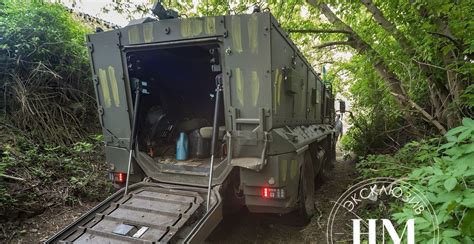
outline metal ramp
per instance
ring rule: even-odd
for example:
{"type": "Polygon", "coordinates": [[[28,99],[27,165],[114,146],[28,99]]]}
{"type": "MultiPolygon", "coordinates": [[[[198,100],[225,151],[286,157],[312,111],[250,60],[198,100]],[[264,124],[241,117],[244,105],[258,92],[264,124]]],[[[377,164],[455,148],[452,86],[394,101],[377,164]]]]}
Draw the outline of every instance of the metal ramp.
{"type": "MultiPolygon", "coordinates": [[[[186,189],[166,188],[161,185],[152,183],[139,183],[130,187],[129,195],[123,196],[123,191],[118,192],[49,240],[45,243],[172,243],[187,242],[191,240],[190,236],[196,236],[199,230],[212,230],[213,226],[201,228],[207,221],[202,221],[212,213],[206,212],[205,201],[202,192],[186,189]]],[[[214,198],[214,204],[221,200],[214,198]]],[[[209,223],[214,226],[218,223],[209,223]]],[[[200,190],[205,192],[205,188],[200,190]]]]}

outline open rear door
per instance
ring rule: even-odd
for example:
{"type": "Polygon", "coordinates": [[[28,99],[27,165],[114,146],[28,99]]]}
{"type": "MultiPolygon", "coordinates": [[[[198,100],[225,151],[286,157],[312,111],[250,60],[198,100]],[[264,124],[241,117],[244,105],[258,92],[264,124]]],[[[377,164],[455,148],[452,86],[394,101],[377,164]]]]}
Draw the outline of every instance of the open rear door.
{"type": "Polygon", "coordinates": [[[119,30],[98,33],[88,36],[88,44],[96,93],[98,104],[99,115],[107,146],[112,146],[124,148],[128,147],[128,142],[130,135],[130,121],[128,92],[129,88],[124,81],[125,77],[123,67],[124,64],[122,55],[120,51],[121,39],[121,35],[119,30]]]}

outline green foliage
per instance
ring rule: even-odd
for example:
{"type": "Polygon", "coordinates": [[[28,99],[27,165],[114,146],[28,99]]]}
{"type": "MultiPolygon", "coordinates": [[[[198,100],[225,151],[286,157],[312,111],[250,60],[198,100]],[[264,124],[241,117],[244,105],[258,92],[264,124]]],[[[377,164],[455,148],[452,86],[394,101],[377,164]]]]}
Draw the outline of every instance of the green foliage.
{"type": "Polygon", "coordinates": [[[47,145],[41,146],[33,143],[18,134],[10,140],[5,141],[1,148],[3,152],[1,156],[0,174],[6,176],[4,182],[0,186],[0,215],[2,219],[6,219],[30,216],[40,213],[46,208],[66,204],[71,205],[90,200],[102,200],[112,189],[107,179],[107,165],[103,158],[103,147],[101,136],[92,136],[84,141],[75,143],[70,147],[47,145]]]}
{"type": "MultiPolygon", "coordinates": [[[[51,67],[54,71],[60,75],[64,75],[74,70],[80,70],[80,74],[88,71],[84,66],[88,64],[87,55],[87,51],[84,47],[84,37],[87,32],[85,28],[72,19],[70,15],[61,5],[53,4],[46,4],[34,1],[29,4],[16,3],[15,1],[7,1],[2,3],[0,15],[0,30],[2,34],[1,47],[2,52],[6,57],[9,65],[8,69],[31,68],[27,62],[42,62],[46,65],[51,67]],[[20,61],[20,65],[14,63],[10,63],[12,59],[20,61]]],[[[78,74],[72,73],[73,76],[78,74]]]]}
{"type": "MultiPolygon", "coordinates": [[[[335,78],[336,87],[349,87],[344,95],[352,101],[353,122],[355,126],[347,134],[344,147],[360,154],[393,152],[409,141],[439,132],[435,130],[412,108],[403,108],[394,102],[393,95],[381,76],[374,72],[373,66],[375,62],[382,60],[401,82],[409,98],[430,114],[446,128],[451,128],[459,125],[461,117],[473,117],[473,98],[472,77],[474,66],[471,61],[474,55],[471,49],[473,40],[472,21],[467,13],[474,11],[473,1],[451,1],[447,0],[425,1],[390,1],[372,0],[372,6],[378,8],[387,21],[393,25],[392,33],[384,29],[367,9],[358,1],[322,0],[332,6],[336,14],[376,51],[380,59],[375,59],[374,55],[355,55],[349,60],[336,60],[329,72],[335,78]],[[411,126],[401,131],[392,131],[407,126],[411,126]],[[435,88],[429,86],[430,81],[436,84],[435,88]],[[444,99],[437,99],[446,95],[450,95],[444,99]]],[[[351,39],[344,36],[333,34],[318,38],[327,42],[351,39]]],[[[348,50],[335,47],[342,51],[348,50]]]]}
{"type": "Polygon", "coordinates": [[[90,31],[73,19],[67,10],[59,4],[50,4],[39,1],[33,1],[26,4],[21,1],[0,1],[0,86],[6,88],[7,114],[8,123],[26,133],[37,142],[66,145],[82,139],[84,134],[93,133],[97,128],[96,110],[87,52],[85,45],[85,35],[90,31]]]}
{"type": "MultiPolygon", "coordinates": [[[[407,144],[394,155],[370,155],[357,165],[357,169],[363,179],[381,176],[402,177],[422,193],[426,197],[433,207],[435,212],[441,233],[441,238],[444,243],[470,243],[474,235],[474,147],[474,119],[464,118],[461,126],[448,131],[444,138],[435,138],[418,142],[412,142],[407,144]],[[444,143],[440,144],[442,139],[444,143]]],[[[404,205],[398,202],[391,205],[389,212],[394,213],[393,217],[401,224],[416,215],[411,205],[404,205]]],[[[417,226],[415,234],[418,242],[428,242],[433,236],[430,216],[421,216],[419,221],[423,221],[428,224],[417,226]]]]}
{"type": "Polygon", "coordinates": [[[393,155],[387,154],[370,154],[363,158],[356,166],[361,178],[363,179],[377,177],[393,177],[398,178],[404,176],[422,165],[428,165],[432,164],[432,158],[438,154],[437,149],[441,139],[439,138],[427,139],[429,140],[415,141],[408,143],[393,155]]]}

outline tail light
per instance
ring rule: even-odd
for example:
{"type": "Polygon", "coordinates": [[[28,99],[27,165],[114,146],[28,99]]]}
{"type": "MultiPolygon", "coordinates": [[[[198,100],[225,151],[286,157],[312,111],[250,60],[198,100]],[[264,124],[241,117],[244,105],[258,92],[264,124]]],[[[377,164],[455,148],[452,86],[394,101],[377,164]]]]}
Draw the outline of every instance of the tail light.
{"type": "Polygon", "coordinates": [[[113,182],[118,183],[125,183],[127,176],[127,174],[123,172],[111,172],[112,177],[111,177],[113,182]]]}
{"type": "Polygon", "coordinates": [[[277,188],[263,187],[261,191],[261,196],[262,198],[271,199],[284,199],[285,197],[285,190],[282,188],[277,188]]]}

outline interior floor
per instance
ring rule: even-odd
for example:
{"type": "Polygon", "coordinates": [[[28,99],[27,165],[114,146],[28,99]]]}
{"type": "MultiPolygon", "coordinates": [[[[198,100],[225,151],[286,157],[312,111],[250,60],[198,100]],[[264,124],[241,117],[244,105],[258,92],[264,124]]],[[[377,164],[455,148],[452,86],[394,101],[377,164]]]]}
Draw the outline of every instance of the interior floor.
{"type": "MultiPolygon", "coordinates": [[[[192,158],[185,160],[176,160],[176,158],[171,156],[163,156],[165,157],[156,158],[160,163],[167,164],[172,164],[186,166],[209,168],[210,162],[211,162],[211,158],[206,158],[202,159],[198,158],[192,158]]],[[[219,163],[224,159],[220,158],[214,161],[216,167],[218,163],[219,163]]]]}

